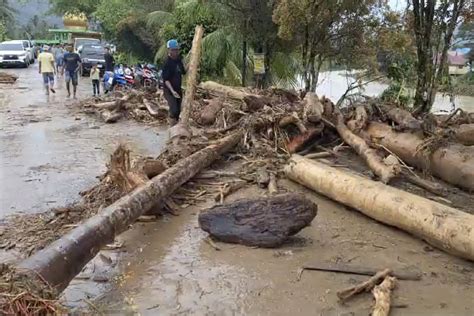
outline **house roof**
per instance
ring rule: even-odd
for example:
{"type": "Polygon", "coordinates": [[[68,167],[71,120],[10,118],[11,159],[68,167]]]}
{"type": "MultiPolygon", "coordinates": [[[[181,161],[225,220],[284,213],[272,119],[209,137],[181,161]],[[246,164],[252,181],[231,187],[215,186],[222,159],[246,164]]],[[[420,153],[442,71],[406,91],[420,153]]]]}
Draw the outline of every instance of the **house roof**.
{"type": "Polygon", "coordinates": [[[448,63],[451,65],[456,65],[460,66],[462,65],[466,65],[468,61],[465,55],[457,54],[448,54],[448,63]]]}

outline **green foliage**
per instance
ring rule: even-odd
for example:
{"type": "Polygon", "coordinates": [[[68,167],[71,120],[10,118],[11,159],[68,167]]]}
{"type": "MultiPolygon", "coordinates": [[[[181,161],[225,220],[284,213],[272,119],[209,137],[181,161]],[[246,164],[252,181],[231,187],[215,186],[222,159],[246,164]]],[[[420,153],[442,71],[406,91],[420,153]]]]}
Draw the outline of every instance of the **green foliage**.
{"type": "Polygon", "coordinates": [[[101,0],[93,14],[95,18],[99,21],[105,34],[107,38],[113,39],[117,39],[116,35],[118,23],[125,18],[132,12],[133,8],[127,0],[103,0],[102,2],[101,0]]]}
{"type": "Polygon", "coordinates": [[[384,90],[381,97],[383,101],[388,102],[394,103],[405,108],[408,108],[413,99],[410,95],[410,91],[404,86],[403,82],[392,82],[387,89],[384,90]]]}
{"type": "Polygon", "coordinates": [[[104,2],[114,1],[112,0],[54,0],[50,0],[51,7],[51,11],[56,14],[61,15],[65,14],[67,12],[82,12],[88,16],[90,16],[94,13],[98,6],[104,2]]]}

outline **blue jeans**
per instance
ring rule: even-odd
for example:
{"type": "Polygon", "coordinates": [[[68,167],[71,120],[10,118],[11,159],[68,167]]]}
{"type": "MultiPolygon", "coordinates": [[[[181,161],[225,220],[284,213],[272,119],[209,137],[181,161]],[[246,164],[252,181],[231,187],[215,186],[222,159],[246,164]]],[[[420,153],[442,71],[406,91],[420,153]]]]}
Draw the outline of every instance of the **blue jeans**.
{"type": "Polygon", "coordinates": [[[48,86],[48,84],[54,85],[54,73],[50,72],[46,73],[42,73],[43,81],[44,85],[47,86],[48,86]]]}

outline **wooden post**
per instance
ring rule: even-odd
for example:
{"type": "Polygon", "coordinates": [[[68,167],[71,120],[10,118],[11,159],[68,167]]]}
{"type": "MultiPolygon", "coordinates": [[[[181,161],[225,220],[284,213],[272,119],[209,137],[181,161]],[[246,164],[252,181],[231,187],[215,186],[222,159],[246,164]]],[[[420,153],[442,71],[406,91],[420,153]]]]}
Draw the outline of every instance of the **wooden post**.
{"type": "Polygon", "coordinates": [[[204,28],[199,24],[195,29],[195,33],[190,54],[190,59],[187,77],[186,87],[185,94],[182,104],[183,109],[180,118],[180,123],[187,125],[190,117],[192,105],[196,89],[197,80],[200,61],[201,55],[201,43],[204,32],[204,28]]]}

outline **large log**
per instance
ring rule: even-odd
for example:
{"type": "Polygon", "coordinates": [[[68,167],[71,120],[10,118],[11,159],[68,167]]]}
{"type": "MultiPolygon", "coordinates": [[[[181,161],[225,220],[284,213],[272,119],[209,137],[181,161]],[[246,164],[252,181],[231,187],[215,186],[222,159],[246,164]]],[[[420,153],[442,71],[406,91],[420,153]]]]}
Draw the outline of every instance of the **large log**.
{"type": "Polygon", "coordinates": [[[385,164],[382,158],[378,155],[376,151],[369,146],[364,139],[355,134],[345,125],[343,116],[339,109],[335,107],[334,110],[336,118],[336,129],[343,140],[348,144],[361,156],[372,171],[379,177],[382,182],[387,183],[400,172],[398,165],[389,165],[385,164]]]}
{"type": "Polygon", "coordinates": [[[474,147],[453,143],[439,148],[431,153],[427,159],[419,149],[424,143],[423,135],[421,133],[407,132],[402,133],[394,131],[389,125],[376,122],[371,122],[364,133],[372,139],[386,147],[408,164],[423,170],[428,170],[436,176],[452,184],[468,190],[474,190],[474,147]]]}
{"type": "Polygon", "coordinates": [[[192,105],[194,101],[195,94],[199,67],[201,55],[201,45],[202,39],[204,32],[204,28],[200,25],[196,26],[190,54],[190,59],[187,76],[186,85],[185,95],[182,104],[183,109],[180,118],[180,123],[187,125],[190,117],[192,105]]]}
{"type": "Polygon", "coordinates": [[[358,210],[362,213],[376,220],[401,229],[423,239],[432,245],[447,252],[474,261],[474,215],[469,214],[427,199],[363,177],[358,175],[346,172],[315,161],[310,160],[294,154],[285,168],[286,174],[289,178],[338,202],[358,210]]]}
{"type": "Polygon", "coordinates": [[[223,85],[212,81],[208,81],[200,83],[200,88],[209,92],[215,96],[220,96],[225,98],[229,98],[243,102],[242,103],[242,110],[251,112],[259,110],[266,105],[271,103],[267,97],[248,93],[242,90],[235,88],[223,85]]]}
{"type": "Polygon", "coordinates": [[[462,143],[461,144],[469,146],[474,145],[474,124],[462,124],[455,128],[455,136],[458,142],[462,143]]]}
{"type": "Polygon", "coordinates": [[[19,264],[19,269],[26,271],[32,278],[37,276],[60,292],[66,288],[69,283],[98,252],[117,235],[128,229],[130,225],[135,222],[137,218],[151,209],[157,202],[161,201],[203,169],[211,164],[214,160],[237,144],[243,135],[243,131],[238,131],[180,161],[170,168],[152,179],[108,207],[44,249],[36,253],[19,264]]]}
{"type": "Polygon", "coordinates": [[[280,246],[287,238],[299,232],[300,230],[309,225],[317,213],[317,205],[300,195],[296,194],[287,194],[265,198],[246,199],[222,205],[217,205],[199,214],[199,224],[202,229],[207,232],[213,237],[224,242],[271,248],[280,246]]]}

